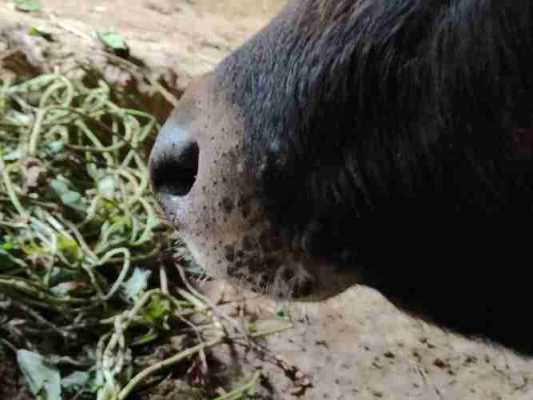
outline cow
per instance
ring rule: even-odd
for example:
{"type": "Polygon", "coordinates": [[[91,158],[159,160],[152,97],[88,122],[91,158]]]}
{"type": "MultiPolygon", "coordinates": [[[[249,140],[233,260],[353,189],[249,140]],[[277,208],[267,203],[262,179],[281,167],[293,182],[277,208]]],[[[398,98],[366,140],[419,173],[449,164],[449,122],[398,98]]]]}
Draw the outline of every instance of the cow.
{"type": "Polygon", "coordinates": [[[360,283],[375,288],[406,312],[464,335],[483,338],[528,355],[533,355],[533,283],[530,272],[533,262],[533,5],[529,0],[292,0],[267,26],[220,63],[213,72],[194,80],[161,130],[150,156],[151,183],[168,218],[176,226],[195,259],[211,274],[277,297],[319,301],[360,283]]]}

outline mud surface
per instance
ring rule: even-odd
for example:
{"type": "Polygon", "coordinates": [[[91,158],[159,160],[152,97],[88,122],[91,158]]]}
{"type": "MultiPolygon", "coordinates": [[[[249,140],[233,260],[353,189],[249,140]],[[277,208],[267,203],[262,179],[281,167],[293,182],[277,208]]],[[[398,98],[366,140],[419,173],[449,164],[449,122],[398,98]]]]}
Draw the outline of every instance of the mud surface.
{"type": "MultiPolygon", "coordinates": [[[[280,357],[289,365],[295,367],[310,380],[310,386],[301,392],[301,399],[365,399],[482,400],[533,399],[533,360],[526,360],[506,350],[491,344],[458,336],[409,317],[398,310],[374,290],[360,286],[351,289],[339,296],[319,304],[302,304],[282,305],[260,298],[245,301],[243,307],[256,312],[259,319],[274,318],[275,313],[281,309],[292,316],[295,327],[268,339],[266,345],[271,353],[280,357]]],[[[278,366],[267,363],[263,365],[277,390],[274,398],[285,399],[294,397],[291,393],[297,392],[298,383],[288,378],[278,366]]],[[[226,291],[226,298],[246,296],[220,283],[212,283],[219,291],[211,289],[207,293],[226,291]]]]}

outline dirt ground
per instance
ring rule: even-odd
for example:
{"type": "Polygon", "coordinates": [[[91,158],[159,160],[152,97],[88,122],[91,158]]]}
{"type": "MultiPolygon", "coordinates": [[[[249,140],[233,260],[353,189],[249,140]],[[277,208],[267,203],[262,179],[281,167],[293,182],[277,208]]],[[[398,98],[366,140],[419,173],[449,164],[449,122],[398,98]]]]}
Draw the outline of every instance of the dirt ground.
{"type": "Polygon", "coordinates": [[[96,0],[43,0],[44,12],[64,28],[89,36],[88,26],[97,31],[115,30],[121,33],[132,48],[136,56],[155,65],[171,66],[177,70],[192,76],[207,72],[231,50],[240,44],[267,22],[284,3],[284,0],[116,0],[108,1],[96,0]]]}
{"type": "MultiPolygon", "coordinates": [[[[220,349],[217,357],[229,363],[237,363],[244,376],[258,367],[262,367],[270,381],[268,399],[329,399],[516,400],[533,400],[533,360],[527,360],[493,345],[457,336],[411,318],[400,312],[375,291],[362,287],[354,287],[334,299],[318,304],[276,304],[269,300],[257,298],[243,302],[243,306],[251,309],[264,319],[272,318],[280,308],[288,311],[296,324],[293,329],[268,338],[264,344],[277,358],[272,362],[261,361],[241,351],[236,359],[232,349],[220,349]]],[[[80,50],[90,48],[93,31],[114,29],[120,32],[131,46],[132,54],[154,67],[169,68],[176,73],[179,88],[184,87],[191,77],[205,72],[266,23],[285,1],[279,0],[118,0],[111,1],[71,0],[42,0],[44,11],[36,17],[15,13],[7,7],[7,2],[0,0],[0,21],[10,20],[28,24],[45,23],[67,32],[67,41],[80,44],[80,50]]],[[[240,298],[243,294],[219,282],[204,286],[206,293],[214,300],[240,298]]]]}

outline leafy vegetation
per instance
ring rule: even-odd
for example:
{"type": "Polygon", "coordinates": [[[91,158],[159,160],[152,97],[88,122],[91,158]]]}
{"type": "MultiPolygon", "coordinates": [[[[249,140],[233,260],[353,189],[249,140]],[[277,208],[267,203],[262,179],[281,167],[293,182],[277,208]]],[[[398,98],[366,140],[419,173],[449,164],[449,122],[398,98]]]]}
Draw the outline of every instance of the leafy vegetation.
{"type": "MultiPolygon", "coordinates": [[[[186,382],[204,382],[208,366],[206,354],[209,348],[229,340],[243,341],[269,333],[240,327],[219,312],[189,285],[181,267],[189,261],[182,248],[171,239],[172,233],[158,218],[154,199],[150,196],[145,149],[160,126],[154,117],[144,112],[123,107],[122,94],[93,73],[77,67],[65,75],[45,74],[23,82],[3,82],[0,91],[0,347],[10,350],[34,397],[49,400],[76,399],[124,400],[133,392],[163,379],[170,366],[186,382]],[[183,285],[169,287],[169,277],[183,285]]],[[[258,373],[240,388],[219,395],[218,399],[240,399],[253,392],[259,378],[258,373]]],[[[214,397],[200,384],[201,398],[214,397]]]]}

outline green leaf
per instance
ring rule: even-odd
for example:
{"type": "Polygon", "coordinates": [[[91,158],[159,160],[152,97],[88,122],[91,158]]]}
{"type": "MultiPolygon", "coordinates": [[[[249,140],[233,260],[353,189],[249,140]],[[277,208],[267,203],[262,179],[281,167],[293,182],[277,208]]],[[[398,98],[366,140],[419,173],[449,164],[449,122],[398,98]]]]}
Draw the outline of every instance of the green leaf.
{"type": "Polygon", "coordinates": [[[33,115],[28,115],[18,111],[12,109],[8,111],[8,113],[9,119],[16,123],[23,125],[29,125],[33,123],[34,119],[33,115]]]}
{"type": "Polygon", "coordinates": [[[113,198],[116,188],[115,178],[109,175],[104,177],[97,182],[97,189],[99,193],[108,198],[113,198]]]}
{"type": "Polygon", "coordinates": [[[24,155],[22,150],[21,149],[17,149],[6,154],[2,157],[5,161],[13,161],[20,160],[23,156],[24,155]]]}
{"type": "Polygon", "coordinates": [[[64,147],[64,142],[61,140],[56,140],[58,141],[53,141],[47,144],[48,147],[52,153],[58,153],[63,151],[64,147]]]}
{"type": "Polygon", "coordinates": [[[258,328],[256,323],[254,322],[252,322],[248,324],[248,330],[250,333],[254,333],[258,332],[258,328]]]}
{"type": "Polygon", "coordinates": [[[31,36],[39,36],[43,38],[48,41],[53,41],[53,37],[51,33],[43,28],[39,28],[34,26],[28,30],[28,34],[31,36]]]}
{"type": "Polygon", "coordinates": [[[10,251],[14,249],[14,244],[10,242],[4,242],[6,243],[2,243],[2,249],[6,251],[10,251]]]}
{"type": "Polygon", "coordinates": [[[77,192],[70,190],[66,183],[62,180],[58,179],[55,179],[50,182],[50,185],[54,191],[60,198],[63,204],[79,211],[85,211],[86,208],[82,201],[81,195],[77,192]]]}
{"type": "Polygon", "coordinates": [[[33,12],[40,11],[42,7],[41,6],[40,0],[14,0],[15,9],[20,11],[27,12],[33,12]]]}
{"type": "Polygon", "coordinates": [[[35,396],[39,396],[45,400],[61,400],[61,379],[59,371],[55,367],[48,365],[43,357],[36,353],[25,350],[19,350],[17,353],[17,362],[28,384],[30,390],[35,396]]]}
{"type": "Polygon", "coordinates": [[[110,31],[112,32],[98,32],[97,35],[100,41],[106,46],[116,51],[127,51],[129,48],[127,44],[123,38],[119,33],[110,31]]]}
{"type": "Polygon", "coordinates": [[[61,200],[65,205],[73,207],[80,202],[81,198],[81,195],[77,192],[71,191],[69,191],[61,195],[61,200]]]}
{"type": "Polygon", "coordinates": [[[144,317],[148,322],[155,323],[164,320],[168,315],[171,310],[171,304],[169,300],[158,296],[154,296],[151,300],[147,307],[145,312],[144,317]]]}
{"type": "Polygon", "coordinates": [[[124,292],[128,298],[133,301],[137,300],[142,293],[144,292],[148,285],[148,280],[151,274],[151,271],[135,268],[135,269],[130,279],[123,283],[123,288],[124,292]]]}
{"type": "Polygon", "coordinates": [[[281,308],[277,310],[275,314],[276,318],[280,320],[290,320],[290,318],[289,313],[285,310],[281,308]]]}
{"type": "Polygon", "coordinates": [[[28,256],[33,257],[41,256],[47,254],[47,250],[46,250],[33,241],[30,242],[20,243],[20,247],[23,253],[28,256]]]}
{"type": "Polygon", "coordinates": [[[62,233],[59,234],[57,239],[58,243],[58,248],[69,260],[73,261],[77,260],[80,256],[81,252],[77,242],[69,236],[62,233]]]}
{"type": "Polygon", "coordinates": [[[3,92],[1,95],[0,93],[0,118],[2,118],[3,119],[8,109],[9,101],[7,97],[6,97],[3,92]]]}
{"type": "Polygon", "coordinates": [[[153,341],[157,339],[159,336],[156,330],[152,329],[150,329],[150,331],[139,338],[136,339],[133,343],[134,346],[144,345],[153,341]]]}
{"type": "Polygon", "coordinates": [[[65,296],[69,294],[74,288],[74,286],[72,282],[62,282],[50,288],[50,292],[57,296],[65,296]]]}
{"type": "Polygon", "coordinates": [[[7,251],[0,247],[0,266],[3,270],[4,267],[5,269],[15,267],[17,263],[13,262],[12,257],[7,251]]]}
{"type": "Polygon", "coordinates": [[[71,374],[62,380],[62,386],[68,389],[78,389],[83,387],[87,385],[90,379],[90,373],[83,371],[76,371],[71,374]]]}
{"type": "Polygon", "coordinates": [[[50,182],[50,185],[57,195],[61,196],[69,191],[69,189],[65,182],[63,180],[55,179],[50,182]]]}

